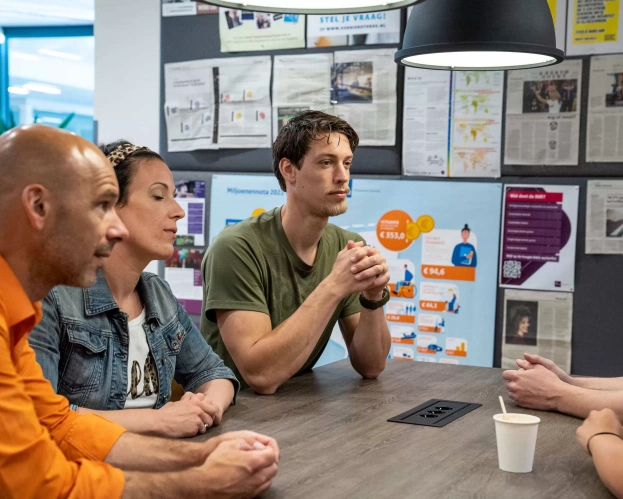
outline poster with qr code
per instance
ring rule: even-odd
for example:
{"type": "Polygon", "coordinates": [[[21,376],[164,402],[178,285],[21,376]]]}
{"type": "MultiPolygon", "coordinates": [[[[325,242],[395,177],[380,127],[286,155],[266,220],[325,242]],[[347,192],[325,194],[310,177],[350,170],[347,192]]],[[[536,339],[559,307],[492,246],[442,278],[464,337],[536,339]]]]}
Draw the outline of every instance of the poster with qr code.
{"type": "Polygon", "coordinates": [[[500,286],[505,287],[549,291],[561,291],[574,292],[575,261],[579,192],[579,186],[529,185],[504,185],[503,223],[501,243],[500,286]]]}

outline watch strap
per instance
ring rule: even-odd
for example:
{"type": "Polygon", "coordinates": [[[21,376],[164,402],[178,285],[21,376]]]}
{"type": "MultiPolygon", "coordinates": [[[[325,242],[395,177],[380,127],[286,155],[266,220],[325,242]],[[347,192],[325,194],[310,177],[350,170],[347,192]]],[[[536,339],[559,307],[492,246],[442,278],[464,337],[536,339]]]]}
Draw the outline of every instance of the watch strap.
{"type": "Polygon", "coordinates": [[[386,286],[383,291],[383,295],[381,299],[377,301],[368,300],[361,292],[359,298],[361,306],[369,310],[376,310],[383,307],[389,301],[390,297],[389,289],[386,286]]]}

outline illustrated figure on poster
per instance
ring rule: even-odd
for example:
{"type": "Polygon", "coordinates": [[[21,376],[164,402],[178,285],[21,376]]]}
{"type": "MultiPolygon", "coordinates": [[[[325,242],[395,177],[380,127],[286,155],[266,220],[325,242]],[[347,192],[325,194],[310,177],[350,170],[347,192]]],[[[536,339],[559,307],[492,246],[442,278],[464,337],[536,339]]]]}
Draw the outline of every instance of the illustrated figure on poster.
{"type": "Polygon", "coordinates": [[[518,306],[513,306],[509,300],[508,307],[510,313],[506,316],[510,317],[506,325],[506,344],[534,346],[537,344],[536,335],[532,332],[533,326],[532,320],[533,318],[533,313],[527,305],[527,302],[518,306]]]}
{"type": "Polygon", "coordinates": [[[440,320],[442,321],[436,321],[435,329],[434,330],[436,333],[440,331],[444,326],[445,328],[445,319],[440,320]]]}
{"type": "Polygon", "coordinates": [[[457,302],[457,298],[456,294],[453,293],[453,297],[451,301],[450,302],[446,302],[446,311],[449,313],[458,314],[459,312],[460,306],[457,302]]]}
{"type": "Polygon", "coordinates": [[[402,287],[410,286],[414,277],[414,275],[408,270],[408,266],[406,263],[404,266],[404,280],[402,281],[398,281],[396,284],[395,289],[392,294],[399,295],[400,289],[402,287]]]}
{"type": "Polygon", "coordinates": [[[471,235],[471,230],[467,224],[467,222],[461,232],[461,235],[463,242],[455,246],[452,258],[452,265],[459,267],[477,267],[477,256],[475,247],[468,242],[471,235]]]}

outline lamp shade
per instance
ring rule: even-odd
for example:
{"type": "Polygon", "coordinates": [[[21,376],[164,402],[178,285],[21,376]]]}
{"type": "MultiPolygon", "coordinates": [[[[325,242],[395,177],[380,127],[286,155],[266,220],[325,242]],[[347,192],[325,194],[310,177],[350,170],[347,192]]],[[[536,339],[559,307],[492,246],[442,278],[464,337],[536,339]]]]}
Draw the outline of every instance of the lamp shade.
{"type": "Polygon", "coordinates": [[[274,13],[283,13],[302,14],[321,15],[376,12],[407,7],[415,4],[417,0],[211,0],[201,2],[227,8],[274,13]]]}
{"type": "Polygon", "coordinates": [[[395,54],[395,61],[401,65],[430,69],[457,70],[486,70],[523,69],[556,64],[564,60],[564,52],[556,47],[556,36],[552,17],[547,0],[421,0],[414,7],[407,23],[402,49],[395,54]]]}

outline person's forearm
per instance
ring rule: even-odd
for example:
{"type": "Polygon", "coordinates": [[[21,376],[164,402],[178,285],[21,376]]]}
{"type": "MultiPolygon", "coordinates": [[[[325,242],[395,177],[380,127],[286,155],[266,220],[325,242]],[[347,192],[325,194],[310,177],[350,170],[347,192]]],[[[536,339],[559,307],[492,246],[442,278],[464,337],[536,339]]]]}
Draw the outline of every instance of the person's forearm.
{"type": "Polygon", "coordinates": [[[121,436],[106,458],[105,462],[124,471],[144,471],[148,472],[175,471],[182,470],[200,465],[206,460],[210,452],[210,446],[206,443],[180,441],[143,436],[128,432],[121,436]]]}
{"type": "Polygon", "coordinates": [[[235,392],[233,383],[227,379],[216,379],[202,385],[198,388],[197,393],[202,393],[212,401],[218,405],[223,413],[231,404],[233,400],[235,392]]]}
{"type": "Polygon", "coordinates": [[[623,498],[623,441],[615,435],[597,435],[590,440],[590,448],[598,474],[604,483],[613,494],[619,499],[623,498]]]}
{"type": "Polygon", "coordinates": [[[246,366],[246,374],[245,379],[254,390],[260,393],[269,394],[274,393],[280,385],[297,373],[304,365],[316,346],[338,305],[343,297],[337,295],[330,285],[323,281],[309,296],[294,314],[290,318],[258,340],[251,348],[248,358],[253,360],[246,366]]]}
{"type": "Polygon", "coordinates": [[[138,472],[125,472],[125,483],[123,499],[173,499],[181,497],[210,497],[204,487],[198,485],[203,482],[203,478],[200,474],[199,470],[193,469],[179,472],[154,473],[138,472]]]}
{"type": "Polygon", "coordinates": [[[359,323],[356,329],[348,349],[352,366],[363,378],[377,378],[385,368],[388,355],[391,348],[391,338],[387,324],[383,307],[374,311],[362,308],[359,323]]]}
{"type": "Polygon", "coordinates": [[[120,425],[130,432],[143,435],[157,436],[162,435],[163,429],[160,425],[160,421],[157,410],[153,409],[138,409],[116,410],[105,411],[99,410],[93,410],[82,407],[78,409],[78,413],[83,414],[94,414],[120,425]]]}
{"type": "Polygon", "coordinates": [[[578,378],[571,378],[571,384],[579,387],[592,389],[599,390],[623,390],[623,378],[584,378],[580,377],[578,378]]]}
{"type": "Polygon", "coordinates": [[[587,418],[591,410],[601,410],[605,408],[609,408],[615,412],[620,420],[623,421],[623,390],[616,391],[612,390],[608,391],[583,388],[574,386],[564,383],[560,383],[560,387],[557,393],[553,394],[556,410],[568,414],[581,418],[587,418]]]}

